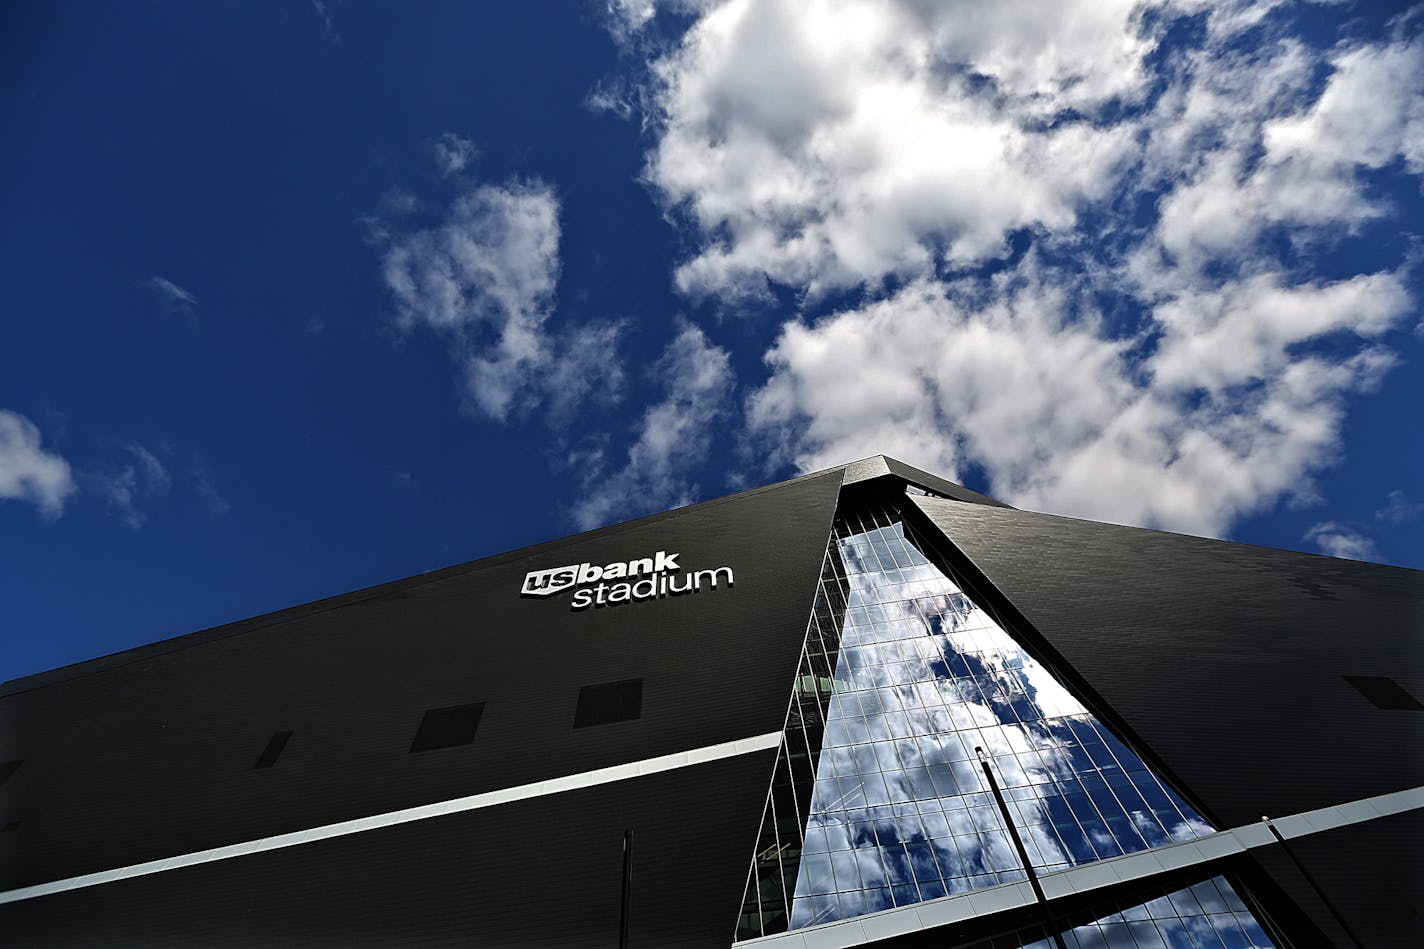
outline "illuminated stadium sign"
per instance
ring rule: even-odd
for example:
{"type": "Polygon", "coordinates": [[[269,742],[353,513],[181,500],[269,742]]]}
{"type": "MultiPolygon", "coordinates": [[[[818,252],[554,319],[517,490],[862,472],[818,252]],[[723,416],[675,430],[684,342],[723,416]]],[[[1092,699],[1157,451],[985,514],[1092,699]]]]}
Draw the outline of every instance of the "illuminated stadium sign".
{"type": "Polygon", "coordinates": [[[528,572],[523,581],[521,595],[528,597],[548,597],[576,587],[570,609],[579,610],[592,606],[601,607],[699,592],[703,589],[716,589],[721,584],[733,586],[734,576],[731,566],[680,572],[679,554],[659,551],[653,556],[598,565],[587,562],[528,572]]]}

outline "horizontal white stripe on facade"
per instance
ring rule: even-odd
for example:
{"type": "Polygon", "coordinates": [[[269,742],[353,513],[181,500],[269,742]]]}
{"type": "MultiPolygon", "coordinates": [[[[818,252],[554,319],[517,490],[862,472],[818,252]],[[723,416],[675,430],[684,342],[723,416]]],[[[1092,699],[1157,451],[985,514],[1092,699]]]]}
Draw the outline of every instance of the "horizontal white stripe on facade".
{"type": "Polygon", "coordinates": [[[489,792],[409,808],[225,846],[0,892],[0,904],[14,902],[115,881],[334,838],[386,827],[629,779],[775,748],[781,743],[782,731],[767,734],[489,792]]]}

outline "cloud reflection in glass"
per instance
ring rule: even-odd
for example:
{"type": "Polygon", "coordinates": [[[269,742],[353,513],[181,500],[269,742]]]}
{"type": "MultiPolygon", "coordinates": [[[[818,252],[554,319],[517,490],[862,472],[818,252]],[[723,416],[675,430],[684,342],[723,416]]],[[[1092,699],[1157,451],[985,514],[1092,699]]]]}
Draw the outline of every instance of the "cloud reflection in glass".
{"type": "Polygon", "coordinates": [[[839,520],[823,585],[834,582],[845,599],[840,645],[788,924],[795,929],[1025,878],[974,754],[976,745],[986,749],[1034,865],[1042,873],[1198,836],[1212,829],[946,575],[907,536],[896,511],[883,509],[839,520]]]}

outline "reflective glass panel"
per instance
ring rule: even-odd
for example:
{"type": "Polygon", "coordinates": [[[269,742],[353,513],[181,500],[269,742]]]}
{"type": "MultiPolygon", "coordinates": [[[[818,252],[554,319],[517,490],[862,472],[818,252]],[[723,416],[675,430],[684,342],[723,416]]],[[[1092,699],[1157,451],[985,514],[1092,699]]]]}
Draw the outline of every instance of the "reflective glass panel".
{"type": "Polygon", "coordinates": [[[783,794],[774,840],[764,831],[738,930],[739,938],[804,927],[1025,878],[1025,874],[974,750],[984,748],[1033,865],[1043,873],[1211,833],[1211,828],[1155,775],[919,547],[892,506],[841,514],[827,556],[781,756],[807,762],[812,774],[799,780],[779,763],[777,781],[796,792],[783,794]],[[831,686],[808,701],[799,683],[828,674],[831,686]]]}

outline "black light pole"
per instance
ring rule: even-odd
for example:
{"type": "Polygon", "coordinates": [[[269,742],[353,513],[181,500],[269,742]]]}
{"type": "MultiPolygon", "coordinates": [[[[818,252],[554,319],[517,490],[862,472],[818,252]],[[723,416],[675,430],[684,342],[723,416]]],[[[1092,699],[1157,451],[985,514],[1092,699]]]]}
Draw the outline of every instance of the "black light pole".
{"type": "Polygon", "coordinates": [[[1028,854],[995,778],[986,755],[982,747],[976,747],[975,751],[979,758],[983,770],[1037,900],[1042,908],[1050,928],[1053,939],[1059,949],[1067,949],[1061,930],[1039,882],[1028,854]]]}
{"type": "Polygon", "coordinates": [[[631,863],[632,855],[632,829],[625,829],[623,844],[623,861],[622,894],[620,924],[619,949],[628,949],[629,941],[629,923],[632,873],[631,863]]]}

